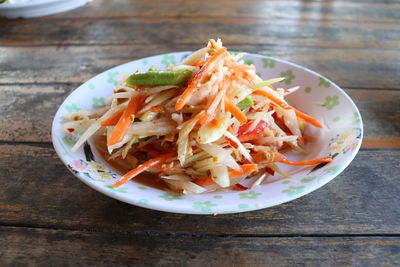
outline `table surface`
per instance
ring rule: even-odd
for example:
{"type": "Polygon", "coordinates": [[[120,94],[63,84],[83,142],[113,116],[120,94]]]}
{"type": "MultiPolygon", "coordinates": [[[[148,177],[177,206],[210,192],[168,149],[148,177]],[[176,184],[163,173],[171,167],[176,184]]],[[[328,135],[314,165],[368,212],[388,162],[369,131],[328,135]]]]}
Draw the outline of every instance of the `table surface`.
{"type": "Polygon", "coordinates": [[[270,1],[215,1],[198,1],[96,0],[85,7],[57,15],[27,20],[0,20],[0,265],[26,264],[31,265],[103,265],[230,266],[399,266],[400,262],[400,133],[400,2],[396,0],[318,1],[280,0],[270,1]],[[319,72],[342,86],[358,106],[364,121],[365,135],[361,150],[350,166],[334,180],[317,191],[289,203],[258,211],[230,215],[202,216],[173,214],[149,210],[129,205],[107,197],[85,186],[66,169],[58,158],[51,144],[50,126],[57,108],[71,91],[91,77],[118,64],[160,53],[195,49],[203,46],[207,39],[221,37],[229,49],[273,56],[297,63],[319,72]]]}

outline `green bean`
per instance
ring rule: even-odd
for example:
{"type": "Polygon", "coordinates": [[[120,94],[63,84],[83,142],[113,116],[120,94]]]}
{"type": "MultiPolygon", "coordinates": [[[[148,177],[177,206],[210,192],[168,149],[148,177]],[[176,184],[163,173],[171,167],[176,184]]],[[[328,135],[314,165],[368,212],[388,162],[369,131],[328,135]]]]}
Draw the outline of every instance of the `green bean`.
{"type": "Polygon", "coordinates": [[[173,71],[155,71],[139,72],[131,75],[127,78],[126,83],[130,86],[140,85],[143,86],[168,85],[175,85],[180,84],[189,80],[192,74],[191,70],[175,70],[173,71]]]}
{"type": "Polygon", "coordinates": [[[249,107],[253,106],[254,103],[251,97],[249,96],[247,96],[247,97],[238,103],[237,105],[240,110],[243,110],[249,107]]]}

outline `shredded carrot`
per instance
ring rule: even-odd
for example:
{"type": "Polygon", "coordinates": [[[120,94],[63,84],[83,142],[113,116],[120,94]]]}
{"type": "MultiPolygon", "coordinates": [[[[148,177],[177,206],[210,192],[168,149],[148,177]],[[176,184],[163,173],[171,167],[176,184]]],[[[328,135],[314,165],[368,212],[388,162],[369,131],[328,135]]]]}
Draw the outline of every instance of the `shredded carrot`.
{"type": "Polygon", "coordinates": [[[235,170],[230,170],[229,173],[229,177],[231,178],[235,178],[241,176],[250,174],[258,170],[258,168],[257,164],[242,164],[244,165],[240,165],[241,169],[241,171],[235,170]]]}
{"type": "Polygon", "coordinates": [[[123,110],[121,111],[116,113],[101,122],[101,126],[115,126],[118,122],[120,118],[124,111],[123,110]]]}
{"type": "Polygon", "coordinates": [[[295,112],[297,116],[303,119],[313,125],[319,128],[322,128],[322,126],[317,119],[306,114],[296,109],[294,109],[295,112]]]}
{"type": "MultiPolygon", "coordinates": [[[[258,170],[257,164],[242,164],[241,166],[240,164],[241,169],[240,171],[236,170],[230,170],[229,173],[229,178],[232,179],[240,176],[247,175],[248,175],[258,170]]],[[[199,179],[196,181],[195,182],[196,184],[203,187],[206,186],[210,185],[215,184],[215,181],[210,177],[205,177],[207,178],[199,179]]]]}
{"type": "Polygon", "coordinates": [[[231,139],[227,137],[225,137],[225,138],[229,144],[231,146],[236,149],[239,147],[238,144],[231,139]]]}
{"type": "Polygon", "coordinates": [[[227,55],[226,49],[227,48],[223,47],[214,54],[214,55],[207,59],[205,63],[201,69],[190,81],[186,89],[180,96],[176,103],[175,108],[177,111],[183,108],[183,107],[206,77],[217,67],[219,63],[223,61],[227,55]]]}
{"type": "Polygon", "coordinates": [[[269,92],[262,90],[257,90],[253,92],[254,94],[262,96],[268,98],[274,102],[276,104],[281,107],[285,109],[290,109],[294,108],[283,101],[279,99],[269,92]]]}
{"type": "Polygon", "coordinates": [[[213,39],[210,39],[209,41],[210,45],[211,46],[209,47],[214,49],[218,47],[218,46],[217,42],[213,39]]]}
{"type": "Polygon", "coordinates": [[[229,132],[233,134],[233,128],[229,125],[227,129],[229,132]]]}
{"type": "Polygon", "coordinates": [[[161,107],[157,106],[153,106],[155,107],[151,107],[150,110],[152,112],[157,112],[161,110],[161,107]]]}
{"type": "Polygon", "coordinates": [[[132,96],[130,101],[129,101],[128,105],[122,114],[112,133],[110,138],[106,146],[110,146],[118,143],[122,141],[125,135],[133,121],[135,113],[137,112],[140,106],[144,99],[144,97],[142,96],[138,96],[136,97],[132,96]]]}
{"type": "Polygon", "coordinates": [[[310,165],[316,165],[322,163],[329,163],[333,160],[331,156],[328,156],[324,157],[316,158],[312,159],[303,161],[290,161],[286,159],[280,159],[279,162],[289,165],[299,166],[310,165]]]}
{"type": "Polygon", "coordinates": [[[216,95],[208,108],[204,114],[200,117],[199,121],[198,121],[200,125],[204,125],[206,124],[215,118],[216,114],[216,110],[223,97],[224,93],[224,91],[220,90],[216,95]]]}
{"type": "Polygon", "coordinates": [[[205,64],[205,61],[201,60],[199,60],[195,62],[191,65],[194,66],[201,66],[205,64]]]}
{"type": "Polygon", "coordinates": [[[238,136],[239,141],[244,142],[250,141],[252,140],[259,139],[261,137],[262,133],[263,132],[253,132],[255,133],[251,133],[240,136],[238,136]]]}
{"type": "Polygon", "coordinates": [[[303,119],[313,125],[319,128],[322,128],[322,126],[317,119],[310,116],[298,110],[279,99],[274,96],[270,93],[262,90],[257,90],[253,92],[254,94],[266,97],[273,101],[275,104],[285,109],[293,109],[298,117],[302,118],[303,119]]]}
{"type": "Polygon", "coordinates": [[[224,95],[226,91],[230,85],[230,80],[224,80],[218,91],[212,101],[205,112],[200,118],[198,122],[200,125],[204,125],[208,123],[213,120],[216,116],[216,110],[218,106],[222,100],[224,95]]]}
{"type": "Polygon", "coordinates": [[[229,98],[225,96],[224,100],[225,102],[225,107],[227,111],[231,112],[234,117],[242,124],[245,124],[247,121],[247,119],[245,115],[233,102],[229,100],[229,98]]]}
{"type": "Polygon", "coordinates": [[[216,117],[210,122],[217,127],[219,127],[221,124],[220,120],[216,117]]]}
{"type": "Polygon", "coordinates": [[[143,172],[154,166],[158,165],[164,162],[170,158],[174,157],[177,154],[173,152],[165,154],[164,154],[149,160],[130,171],[120,178],[116,183],[111,186],[113,187],[117,187],[125,183],[138,175],[143,172]]]}

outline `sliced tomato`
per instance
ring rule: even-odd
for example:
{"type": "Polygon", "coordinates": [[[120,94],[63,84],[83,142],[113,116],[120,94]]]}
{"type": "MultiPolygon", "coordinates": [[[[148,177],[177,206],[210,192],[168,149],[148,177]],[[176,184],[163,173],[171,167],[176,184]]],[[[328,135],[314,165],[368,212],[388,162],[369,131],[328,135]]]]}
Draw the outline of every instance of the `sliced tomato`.
{"type": "Polygon", "coordinates": [[[283,118],[278,117],[276,113],[276,112],[271,116],[273,117],[275,122],[278,126],[280,128],[288,135],[292,135],[291,131],[290,130],[286,125],[282,119],[283,118]]]}
{"type": "Polygon", "coordinates": [[[266,166],[265,171],[272,176],[274,176],[275,172],[274,170],[268,167],[267,168],[266,166]]]}
{"type": "Polygon", "coordinates": [[[263,130],[267,127],[268,127],[268,123],[262,120],[258,123],[258,124],[252,131],[248,132],[247,131],[251,125],[252,123],[252,121],[245,124],[241,126],[240,127],[238,130],[238,137],[245,135],[256,134],[262,133],[263,130]]]}
{"type": "Polygon", "coordinates": [[[233,189],[239,191],[244,191],[249,189],[249,188],[242,185],[238,183],[239,184],[235,184],[233,189]]]}

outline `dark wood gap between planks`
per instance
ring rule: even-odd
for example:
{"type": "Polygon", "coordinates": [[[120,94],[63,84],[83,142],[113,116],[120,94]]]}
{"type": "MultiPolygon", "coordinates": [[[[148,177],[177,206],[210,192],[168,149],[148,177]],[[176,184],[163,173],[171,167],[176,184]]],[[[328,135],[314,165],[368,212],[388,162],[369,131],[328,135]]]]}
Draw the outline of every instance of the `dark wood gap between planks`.
{"type": "Polygon", "coordinates": [[[324,46],[341,48],[345,47],[362,48],[376,47],[382,49],[397,49],[398,45],[394,37],[398,33],[397,24],[389,25],[371,25],[356,23],[348,25],[339,21],[334,23],[322,22],[318,24],[301,20],[301,23],[276,21],[272,23],[257,23],[247,22],[239,24],[235,20],[227,21],[213,21],[205,20],[200,22],[192,19],[177,21],[172,19],[147,21],[133,20],[100,20],[95,24],[90,21],[82,21],[80,26],[71,23],[72,19],[55,23],[51,28],[43,21],[37,21],[37,26],[33,27],[25,21],[3,23],[4,27],[0,28],[0,43],[9,45],[34,43],[41,44],[75,43],[96,44],[100,43],[107,44],[130,44],[135,43],[140,44],[159,43],[182,44],[203,43],[211,37],[222,37],[226,44],[243,44],[243,40],[247,40],[249,44],[261,44],[273,42],[280,45],[287,45],[291,46],[293,42],[303,46],[314,47],[324,46]],[[365,42],[363,36],[372,32],[376,33],[376,37],[365,42]],[[126,34],[127,30],[135,33],[136,38],[126,34]],[[274,38],[268,34],[271,31],[278,33],[274,38]],[[170,36],[176,32],[180,32],[172,40],[170,36]],[[303,28],[301,32],[293,32],[299,27],[303,28]],[[192,26],[192,31],[188,31],[188,24],[192,26]],[[232,28],[232,24],[237,26],[236,32],[232,28]],[[199,26],[206,21],[204,28],[199,26]],[[194,37],[193,30],[197,33],[194,37]],[[260,37],[254,39],[254,35],[260,37]],[[41,38],[37,38],[40,33],[41,38]]]}
{"type": "MultiPolygon", "coordinates": [[[[400,237],[400,233],[376,233],[354,234],[345,233],[347,234],[310,234],[304,233],[282,234],[213,234],[207,233],[185,232],[177,232],[155,231],[131,231],[116,229],[118,230],[97,229],[93,228],[89,229],[85,228],[63,227],[58,227],[50,225],[30,224],[10,224],[0,223],[0,228],[21,228],[29,230],[30,229],[43,229],[61,231],[79,232],[98,233],[113,233],[136,236],[155,237],[188,237],[213,238],[217,237],[222,238],[274,238],[301,237],[317,237],[315,238],[333,237],[400,237]]],[[[223,214],[215,216],[225,216],[223,214]]],[[[208,216],[214,216],[212,215],[205,215],[208,216]]],[[[193,215],[194,217],[199,215],[193,215]]]]}
{"type": "Polygon", "coordinates": [[[1,252],[0,264],[7,266],[43,266],[56,262],[56,266],[133,266],[211,266],[306,266],[361,266],[398,266],[398,254],[400,242],[398,237],[306,237],[277,237],[253,238],[249,237],[237,238],[228,236],[223,238],[211,236],[207,238],[197,237],[134,236],[115,233],[101,233],[79,232],[43,229],[30,229],[7,227],[0,227],[0,236],[4,242],[1,252]]]}
{"type": "MultiPolygon", "coordinates": [[[[113,16],[93,17],[84,16],[56,17],[57,16],[50,17],[40,18],[35,18],[35,21],[45,20],[46,22],[51,21],[63,21],[70,20],[95,21],[106,20],[110,21],[121,20],[129,20],[140,19],[144,20],[149,19],[154,19],[153,15],[144,16],[140,16],[136,15],[133,19],[132,16],[113,16]]],[[[200,15],[192,16],[178,15],[180,16],[173,15],[167,16],[158,16],[157,19],[160,20],[176,19],[180,20],[191,19],[213,19],[222,20],[226,19],[233,20],[246,20],[254,22],[261,22],[270,20],[270,18],[259,16],[220,16],[214,15],[215,16],[200,15]]],[[[359,23],[386,24],[390,24],[397,23],[396,19],[385,21],[368,19],[368,20],[347,19],[339,18],[341,19],[333,18],[317,18],[319,19],[311,18],[293,18],[281,16],[276,16],[272,19],[284,19],[285,21],[328,22],[336,22],[340,19],[340,22],[359,23]]],[[[0,23],[16,22],[23,21],[23,19],[16,20],[12,20],[4,19],[0,18],[0,23]]]]}
{"type": "Polygon", "coordinates": [[[197,216],[167,213],[136,207],[107,197],[84,185],[72,175],[58,158],[49,143],[45,148],[33,147],[26,145],[2,145],[0,149],[5,157],[0,167],[5,175],[14,179],[3,179],[0,201],[1,224],[50,226],[55,228],[104,229],[111,232],[116,229],[123,231],[154,232],[181,232],[185,233],[273,235],[280,234],[296,235],[300,234],[377,234],[400,233],[400,229],[396,219],[399,213],[394,204],[399,197],[397,193],[398,185],[393,167],[398,164],[400,151],[385,150],[361,151],[349,167],[328,185],[321,188],[314,193],[284,204],[266,209],[238,214],[210,216],[197,216]],[[43,162],[49,162],[38,170],[37,166],[43,162]],[[58,192],[57,198],[47,192],[58,192]],[[368,214],[376,214],[371,219],[368,214]]]}

